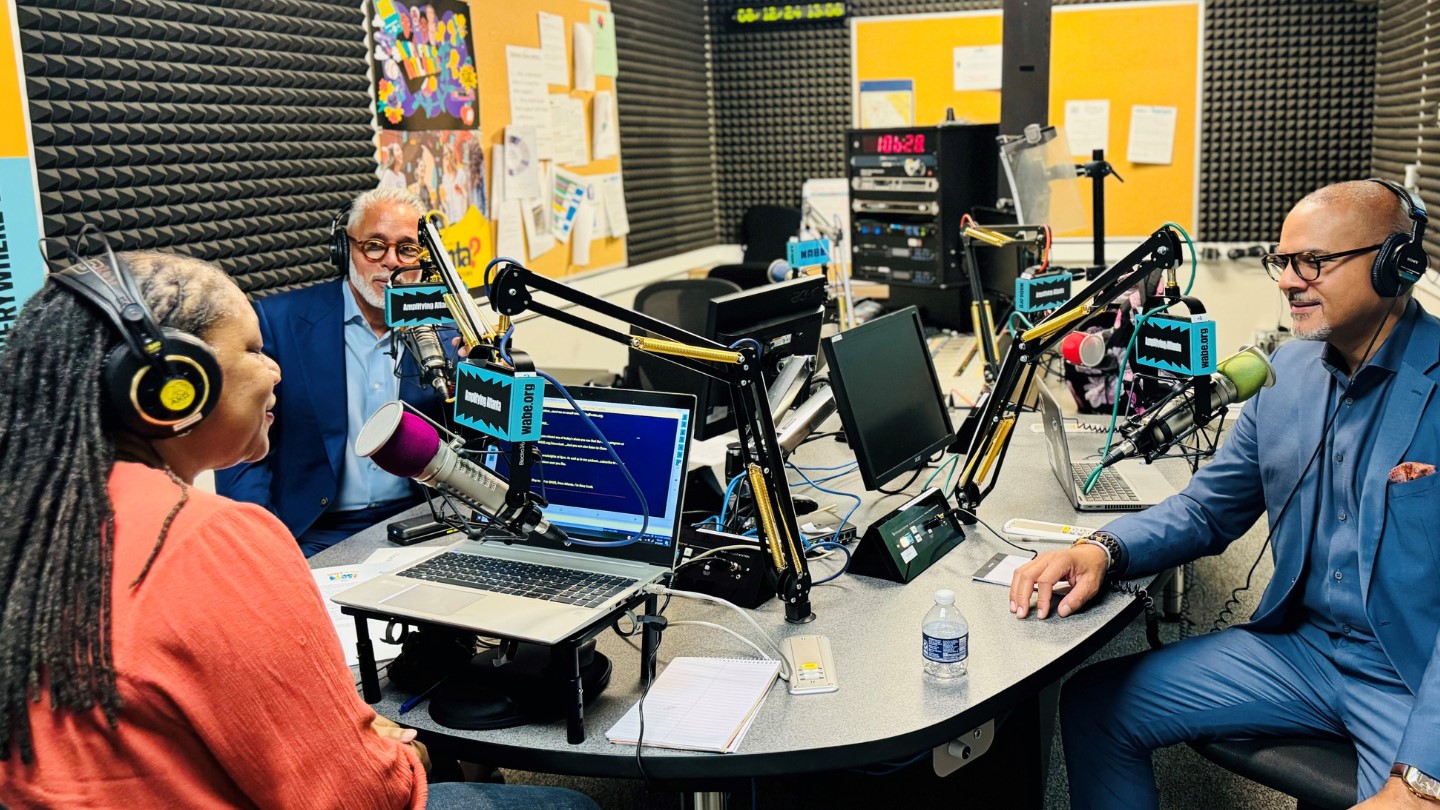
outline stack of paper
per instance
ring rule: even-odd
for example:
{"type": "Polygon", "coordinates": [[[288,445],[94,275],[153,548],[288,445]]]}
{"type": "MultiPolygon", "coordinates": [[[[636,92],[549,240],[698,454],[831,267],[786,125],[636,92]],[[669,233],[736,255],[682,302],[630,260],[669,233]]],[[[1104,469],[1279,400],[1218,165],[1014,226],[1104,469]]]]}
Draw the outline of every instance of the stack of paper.
{"type": "MultiPolygon", "coordinates": [[[[643,744],[647,746],[730,753],[737,750],[778,674],[780,662],[776,660],[681,657],[673,660],[655,680],[644,700],[644,722],[643,744]]],[[[639,702],[606,733],[612,743],[635,744],[640,735],[639,702]]]]}
{"type": "MultiPolygon", "coordinates": [[[[345,566],[335,566],[312,569],[312,574],[325,602],[345,654],[347,665],[354,666],[358,665],[357,635],[354,617],[341,613],[342,606],[331,600],[336,595],[373,578],[407,565],[436,550],[431,547],[385,548],[376,550],[364,563],[345,566]]],[[[375,655],[377,663],[394,659],[400,652],[400,645],[387,644],[376,637],[383,628],[383,624],[372,622],[370,626],[375,655]]]]}

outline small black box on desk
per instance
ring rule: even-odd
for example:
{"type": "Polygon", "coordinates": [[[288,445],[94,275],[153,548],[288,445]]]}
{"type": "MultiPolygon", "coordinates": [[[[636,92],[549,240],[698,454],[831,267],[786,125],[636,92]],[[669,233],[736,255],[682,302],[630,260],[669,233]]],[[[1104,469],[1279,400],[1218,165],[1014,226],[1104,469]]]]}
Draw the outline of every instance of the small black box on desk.
{"type": "Polygon", "coordinates": [[[775,587],[765,551],[757,538],[732,534],[714,530],[685,527],[681,533],[677,556],[674,588],[702,593],[724,599],[743,608],[757,608],[774,596],[775,587]],[[716,551],[729,546],[742,547],[716,551]]]}

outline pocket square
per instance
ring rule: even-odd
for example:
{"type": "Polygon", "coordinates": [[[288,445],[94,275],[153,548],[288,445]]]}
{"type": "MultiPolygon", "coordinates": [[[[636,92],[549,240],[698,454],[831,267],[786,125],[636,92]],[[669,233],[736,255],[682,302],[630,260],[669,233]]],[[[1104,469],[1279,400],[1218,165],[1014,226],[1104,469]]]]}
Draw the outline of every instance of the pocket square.
{"type": "Polygon", "coordinates": [[[1389,472],[1388,479],[1390,483],[1402,483],[1411,481],[1434,474],[1437,469],[1434,465],[1416,462],[1402,462],[1389,472]]]}

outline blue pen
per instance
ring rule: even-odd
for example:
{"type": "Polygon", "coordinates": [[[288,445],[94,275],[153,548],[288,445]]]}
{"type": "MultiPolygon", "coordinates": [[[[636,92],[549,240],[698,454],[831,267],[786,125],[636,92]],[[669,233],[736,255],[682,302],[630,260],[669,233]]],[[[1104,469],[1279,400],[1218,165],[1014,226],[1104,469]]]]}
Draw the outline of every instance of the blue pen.
{"type": "Polygon", "coordinates": [[[404,701],[401,705],[398,713],[403,715],[409,711],[417,705],[448,678],[448,676],[439,680],[434,684],[422,692],[404,701]]]}

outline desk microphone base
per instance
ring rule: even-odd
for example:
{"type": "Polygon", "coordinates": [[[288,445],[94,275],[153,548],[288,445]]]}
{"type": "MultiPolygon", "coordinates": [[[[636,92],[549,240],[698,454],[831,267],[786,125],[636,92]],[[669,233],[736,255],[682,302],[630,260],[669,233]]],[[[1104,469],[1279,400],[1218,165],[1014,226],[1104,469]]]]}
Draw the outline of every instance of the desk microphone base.
{"type": "MultiPolygon", "coordinates": [[[[565,719],[568,682],[562,668],[556,667],[549,649],[536,645],[520,645],[516,659],[498,667],[493,664],[500,650],[491,650],[477,656],[462,670],[452,675],[431,694],[428,704],[430,717],[437,723],[448,728],[466,730],[502,729],[539,722],[551,722],[565,719]]],[[[592,641],[580,652],[580,672],[584,703],[588,703],[608,685],[612,670],[610,659],[594,650],[592,641]]]]}

